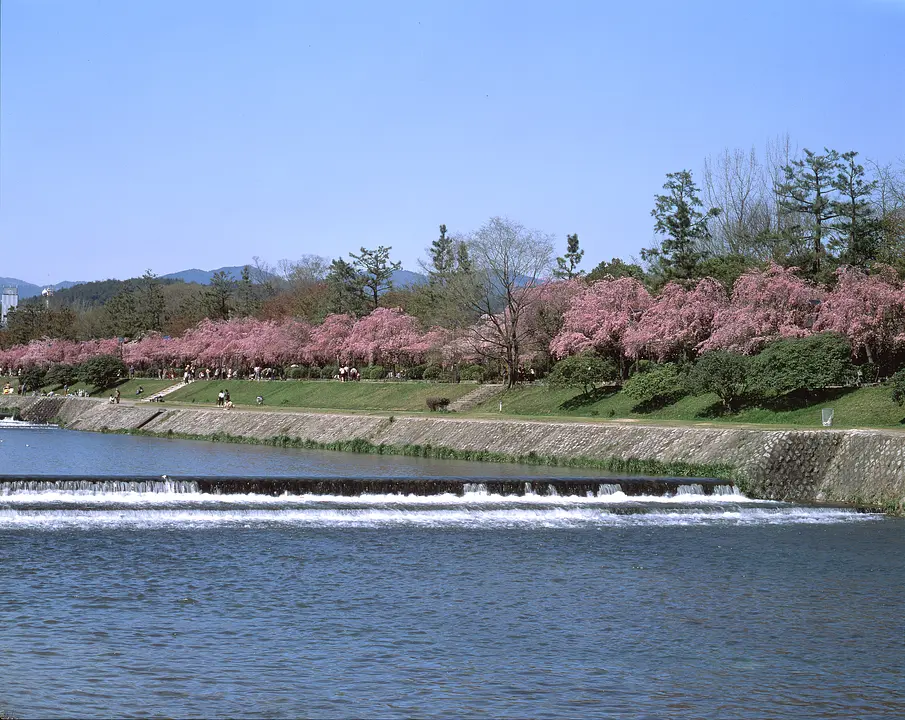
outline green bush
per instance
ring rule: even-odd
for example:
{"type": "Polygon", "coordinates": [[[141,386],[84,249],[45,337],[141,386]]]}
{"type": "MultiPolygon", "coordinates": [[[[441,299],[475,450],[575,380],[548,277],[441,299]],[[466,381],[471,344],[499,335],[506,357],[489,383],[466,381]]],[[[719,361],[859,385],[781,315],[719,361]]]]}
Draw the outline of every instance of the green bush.
{"type": "Polygon", "coordinates": [[[714,393],[719,397],[726,409],[731,409],[738,399],[748,391],[751,377],[751,357],[720,350],[705,353],[697,360],[689,376],[689,387],[695,394],[714,393]]]}
{"type": "Polygon", "coordinates": [[[84,383],[92,385],[97,389],[110,388],[118,379],[127,377],[127,368],[119,357],[111,355],[103,355],[89,359],[78,366],[79,379],[84,383]]]}
{"type": "Polygon", "coordinates": [[[484,368],[479,365],[465,365],[459,369],[459,379],[465,381],[476,381],[479,383],[483,382],[485,374],[484,368]]]}
{"type": "MultiPolygon", "coordinates": [[[[337,365],[323,366],[319,371],[319,375],[321,379],[332,379],[338,375],[339,369],[337,365]]],[[[314,369],[312,368],[312,374],[314,369]]]]}
{"type": "Polygon", "coordinates": [[[892,391],[891,395],[893,402],[900,406],[905,405],[905,369],[897,371],[891,378],[890,381],[892,391]]]}
{"type": "Polygon", "coordinates": [[[361,371],[362,378],[372,380],[382,380],[386,378],[388,371],[383,366],[377,365],[372,366],[368,366],[361,371]]]}
{"type": "Polygon", "coordinates": [[[552,388],[573,387],[580,387],[586,395],[598,383],[614,381],[617,377],[618,371],[613,362],[592,354],[582,354],[565,358],[556,364],[548,377],[548,383],[552,388]]]}
{"type": "Polygon", "coordinates": [[[432,411],[445,410],[451,402],[449,398],[443,397],[428,397],[426,400],[426,404],[429,410],[432,411]]]}
{"type": "Polygon", "coordinates": [[[443,370],[441,366],[437,364],[429,364],[424,369],[422,374],[423,380],[435,381],[439,380],[443,372],[443,370]]]}
{"type": "Polygon", "coordinates": [[[45,377],[45,382],[56,387],[62,387],[73,384],[78,381],[79,376],[78,369],[74,366],[68,364],[61,363],[51,366],[47,371],[45,377]]]}
{"type": "MultiPolygon", "coordinates": [[[[310,369],[306,366],[301,366],[297,367],[288,367],[285,374],[288,379],[296,380],[305,379],[310,378],[310,369]]],[[[318,378],[319,376],[319,370],[315,368],[313,369],[318,370],[318,378]]]]}
{"type": "Polygon", "coordinates": [[[417,365],[407,369],[406,373],[406,377],[413,380],[422,380],[424,375],[424,371],[427,366],[422,364],[423,365],[417,365]]]}
{"type": "Polygon", "coordinates": [[[846,337],[835,333],[821,333],[803,338],[782,339],[772,342],[758,355],[754,358],[755,384],[758,390],[766,395],[781,395],[795,391],[819,390],[832,386],[844,386],[853,384],[858,372],[851,362],[851,346],[846,337]]]}
{"type": "Polygon", "coordinates": [[[19,378],[19,383],[20,387],[24,387],[27,392],[38,390],[46,381],[46,373],[44,369],[39,367],[33,367],[25,370],[19,378]]]}
{"type": "Polygon", "coordinates": [[[651,408],[666,405],[676,401],[687,395],[689,391],[686,373],[674,363],[666,363],[661,365],[655,365],[633,375],[623,384],[623,391],[626,396],[635,401],[639,406],[651,408]]]}

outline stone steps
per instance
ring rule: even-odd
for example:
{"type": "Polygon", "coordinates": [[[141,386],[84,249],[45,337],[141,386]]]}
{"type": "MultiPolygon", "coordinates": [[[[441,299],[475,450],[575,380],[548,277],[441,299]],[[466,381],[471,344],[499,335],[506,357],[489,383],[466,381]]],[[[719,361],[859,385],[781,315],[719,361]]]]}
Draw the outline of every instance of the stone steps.
{"type": "Polygon", "coordinates": [[[448,410],[454,412],[465,412],[482,404],[502,392],[504,385],[500,384],[484,384],[478,386],[475,390],[463,396],[449,405],[448,410]]]}
{"type": "Polygon", "coordinates": [[[142,400],[144,402],[154,402],[161,398],[174,392],[185,386],[184,382],[180,381],[179,382],[160,391],[142,400]]]}

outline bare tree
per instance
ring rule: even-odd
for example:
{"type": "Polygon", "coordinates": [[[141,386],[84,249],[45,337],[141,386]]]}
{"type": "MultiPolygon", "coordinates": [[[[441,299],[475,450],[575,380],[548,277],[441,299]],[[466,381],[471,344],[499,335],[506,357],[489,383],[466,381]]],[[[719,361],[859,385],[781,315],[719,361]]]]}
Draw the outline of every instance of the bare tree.
{"type": "Polygon", "coordinates": [[[766,171],[758,159],[756,152],[753,148],[749,151],[724,149],[716,158],[709,157],[704,160],[704,201],[706,206],[721,208],[722,212],[710,218],[711,241],[706,249],[713,255],[729,253],[760,258],[762,251],[759,240],[770,230],[771,218],[770,202],[765,192],[765,181],[766,171]]]}
{"type": "Polygon", "coordinates": [[[467,246],[471,263],[471,272],[460,275],[454,284],[455,292],[463,310],[479,318],[474,331],[475,348],[484,356],[498,360],[506,369],[508,386],[512,387],[516,381],[522,355],[522,344],[528,332],[526,317],[529,310],[540,298],[539,287],[551,269],[554,243],[551,235],[527,229],[519,223],[500,217],[494,217],[467,238],[467,246]]]}

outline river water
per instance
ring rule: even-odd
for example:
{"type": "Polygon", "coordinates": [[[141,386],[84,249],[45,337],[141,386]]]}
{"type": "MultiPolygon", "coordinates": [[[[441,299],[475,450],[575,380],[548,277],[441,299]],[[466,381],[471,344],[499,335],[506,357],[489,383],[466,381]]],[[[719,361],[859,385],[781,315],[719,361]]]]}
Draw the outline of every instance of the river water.
{"type": "MultiPolygon", "coordinates": [[[[18,717],[481,717],[860,718],[905,716],[905,521],[847,511],[751,501],[737,494],[637,499],[610,492],[586,497],[494,497],[477,485],[463,496],[266,497],[205,495],[175,487],[156,492],[0,487],[0,712],[18,717]]],[[[551,469],[324,453],[34,429],[2,430],[0,434],[0,474],[95,475],[226,474],[395,477],[564,475],[551,469]]]]}

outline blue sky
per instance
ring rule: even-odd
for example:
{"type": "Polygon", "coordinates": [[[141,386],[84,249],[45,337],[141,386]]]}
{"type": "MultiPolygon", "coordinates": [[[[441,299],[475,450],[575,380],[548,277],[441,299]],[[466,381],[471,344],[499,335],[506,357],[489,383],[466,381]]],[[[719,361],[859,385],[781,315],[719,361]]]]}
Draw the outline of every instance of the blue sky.
{"type": "Polygon", "coordinates": [[[109,0],[3,0],[0,46],[0,274],[39,283],[136,276],[148,267],[161,274],[186,268],[244,264],[256,255],[270,262],[312,253],[335,257],[383,243],[411,270],[444,222],[455,232],[473,230],[495,214],[556,235],[564,250],[566,233],[579,232],[588,268],[605,258],[634,255],[653,238],[650,209],[668,171],[702,168],[703,158],[727,147],[762,148],[768,138],[788,132],[798,147],[852,149],[883,162],[905,157],[905,0],[713,2],[369,2],[109,0]]]}

